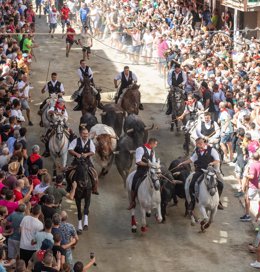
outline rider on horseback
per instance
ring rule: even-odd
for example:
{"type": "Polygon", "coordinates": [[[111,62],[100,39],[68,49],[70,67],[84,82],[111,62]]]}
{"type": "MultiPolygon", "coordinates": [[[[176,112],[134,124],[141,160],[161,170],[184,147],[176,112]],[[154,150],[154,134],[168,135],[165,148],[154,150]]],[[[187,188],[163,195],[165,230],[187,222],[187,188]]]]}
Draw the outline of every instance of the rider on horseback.
{"type": "Polygon", "coordinates": [[[97,188],[98,179],[97,176],[96,172],[90,158],[91,156],[95,155],[95,150],[96,152],[95,146],[92,140],[88,138],[88,129],[84,127],[83,126],[80,130],[80,137],[79,137],[75,139],[70,143],[68,151],[74,158],[72,165],[77,165],[78,163],[76,159],[77,158],[83,158],[87,161],[89,168],[88,166],[89,173],[91,177],[92,189],[92,193],[98,195],[99,195],[97,188]]]}
{"type": "Polygon", "coordinates": [[[187,116],[188,116],[186,124],[186,126],[185,126],[188,131],[189,127],[189,126],[191,122],[196,120],[197,116],[197,113],[201,111],[204,111],[204,108],[201,102],[197,101],[197,100],[192,93],[188,94],[187,100],[185,103],[185,109],[182,115],[177,118],[181,120],[187,116]]]}
{"type": "MultiPolygon", "coordinates": [[[[203,169],[207,169],[209,165],[213,165],[216,170],[216,172],[218,183],[218,188],[219,196],[221,196],[223,189],[223,180],[219,171],[220,159],[219,155],[216,149],[210,146],[205,143],[203,138],[197,138],[196,141],[196,147],[192,155],[189,159],[184,161],[177,166],[179,167],[186,164],[194,163],[195,171],[192,178],[189,189],[191,200],[191,205],[190,210],[193,210],[195,205],[195,183],[199,184],[202,181],[204,172],[203,173],[203,169]]],[[[220,206],[218,207],[223,209],[223,207],[220,201],[219,205],[220,206]]]]}
{"type": "Polygon", "coordinates": [[[136,206],[135,199],[137,195],[139,185],[143,178],[147,173],[149,169],[156,161],[155,154],[153,148],[157,147],[158,141],[156,138],[150,138],[148,142],[142,146],[137,148],[136,151],[136,159],[137,169],[133,179],[131,191],[131,202],[129,208],[128,206],[128,210],[130,210],[136,206]]]}
{"type": "Polygon", "coordinates": [[[211,115],[211,113],[207,112],[205,112],[204,115],[204,121],[198,124],[198,126],[196,130],[196,133],[198,137],[208,141],[209,140],[215,140],[220,138],[220,130],[219,126],[216,122],[212,120],[211,115]]]}
{"type": "Polygon", "coordinates": [[[80,66],[77,71],[78,77],[79,75],[79,80],[81,84],[80,88],[73,94],[77,96],[76,97],[74,101],[78,103],[79,104],[75,106],[73,110],[76,111],[80,111],[82,107],[82,94],[84,86],[84,78],[87,77],[89,78],[91,85],[93,91],[96,97],[97,104],[98,108],[103,109],[103,106],[101,102],[101,98],[100,91],[95,88],[95,86],[93,78],[93,74],[92,69],[88,66],[86,64],[85,60],[81,59],[83,60],[80,60],[80,66]]]}
{"type": "MultiPolygon", "coordinates": [[[[123,71],[117,75],[114,79],[114,82],[115,88],[118,89],[116,95],[115,96],[115,103],[117,104],[119,100],[123,94],[123,91],[128,88],[128,86],[132,85],[133,83],[137,83],[137,77],[133,72],[129,70],[129,66],[125,66],[123,71]],[[118,84],[117,83],[120,79],[121,83],[119,89],[118,88],[118,84]]],[[[142,110],[144,109],[142,104],[140,102],[139,109],[142,110]]]]}
{"type": "Polygon", "coordinates": [[[169,74],[168,75],[168,85],[170,86],[170,90],[167,99],[167,108],[166,115],[170,115],[172,112],[172,99],[174,88],[179,88],[184,85],[185,85],[187,80],[187,76],[185,72],[183,71],[182,70],[180,64],[176,63],[178,64],[175,64],[175,68],[170,70],[169,74]]]}
{"type": "Polygon", "coordinates": [[[42,115],[44,106],[46,105],[47,101],[47,100],[52,94],[56,94],[58,97],[62,97],[64,94],[65,93],[63,84],[57,80],[57,73],[55,72],[54,71],[51,75],[51,81],[50,81],[45,85],[41,91],[43,93],[47,92],[49,93],[49,97],[43,101],[43,102],[40,106],[39,115],[42,115]]]}
{"type": "Polygon", "coordinates": [[[66,110],[65,102],[62,98],[58,98],[58,99],[55,105],[48,110],[47,114],[51,117],[50,120],[50,126],[45,135],[43,138],[43,142],[45,143],[45,150],[42,156],[47,157],[51,156],[50,155],[49,148],[49,140],[53,130],[53,125],[55,124],[55,120],[57,119],[62,120],[64,128],[68,129],[67,123],[68,119],[68,114],[66,110]]]}

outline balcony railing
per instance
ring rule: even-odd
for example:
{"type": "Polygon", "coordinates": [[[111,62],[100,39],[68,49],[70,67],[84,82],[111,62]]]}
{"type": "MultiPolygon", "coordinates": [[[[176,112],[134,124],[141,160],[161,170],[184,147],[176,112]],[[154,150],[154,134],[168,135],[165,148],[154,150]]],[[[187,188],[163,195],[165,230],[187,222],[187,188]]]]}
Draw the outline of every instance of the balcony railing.
{"type": "Polygon", "coordinates": [[[222,5],[236,9],[237,9],[244,12],[249,11],[255,11],[260,10],[260,0],[221,0],[221,5],[222,5]]]}

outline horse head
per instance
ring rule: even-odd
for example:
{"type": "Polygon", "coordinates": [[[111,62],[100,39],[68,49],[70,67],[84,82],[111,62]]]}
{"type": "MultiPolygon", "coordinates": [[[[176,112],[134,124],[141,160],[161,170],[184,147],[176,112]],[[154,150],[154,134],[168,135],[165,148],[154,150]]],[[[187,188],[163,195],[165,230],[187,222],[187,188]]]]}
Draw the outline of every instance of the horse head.
{"type": "Polygon", "coordinates": [[[217,191],[217,179],[216,172],[213,166],[208,166],[207,170],[203,169],[202,169],[204,173],[204,181],[208,191],[211,196],[214,196],[217,191]]]}
{"type": "Polygon", "coordinates": [[[154,188],[157,192],[160,188],[160,176],[161,172],[160,159],[156,160],[158,161],[151,163],[149,160],[149,166],[150,164],[149,170],[149,174],[153,189],[154,188]]]}
{"type": "Polygon", "coordinates": [[[86,187],[89,180],[88,179],[88,164],[86,159],[84,158],[77,158],[76,160],[77,164],[76,173],[76,180],[80,188],[86,187]]]}
{"type": "Polygon", "coordinates": [[[64,125],[62,124],[62,120],[57,120],[54,126],[55,130],[55,133],[58,140],[62,140],[63,135],[64,131],[64,125]]]}

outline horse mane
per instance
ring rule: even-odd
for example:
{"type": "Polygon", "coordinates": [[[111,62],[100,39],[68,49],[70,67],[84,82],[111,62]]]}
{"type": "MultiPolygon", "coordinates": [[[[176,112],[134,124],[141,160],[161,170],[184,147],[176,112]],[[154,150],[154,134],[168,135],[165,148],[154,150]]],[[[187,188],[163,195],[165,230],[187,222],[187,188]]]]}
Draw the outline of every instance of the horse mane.
{"type": "Polygon", "coordinates": [[[132,84],[127,87],[127,91],[132,90],[132,91],[135,90],[139,90],[140,85],[138,85],[135,83],[132,84]]]}

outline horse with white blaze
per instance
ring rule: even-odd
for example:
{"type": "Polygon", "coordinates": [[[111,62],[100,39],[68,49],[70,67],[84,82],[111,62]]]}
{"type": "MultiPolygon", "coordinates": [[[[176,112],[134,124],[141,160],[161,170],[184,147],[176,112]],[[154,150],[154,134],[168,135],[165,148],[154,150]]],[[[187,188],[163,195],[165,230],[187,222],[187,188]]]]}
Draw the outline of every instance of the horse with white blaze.
{"type": "MultiPolygon", "coordinates": [[[[161,208],[161,200],[160,185],[159,174],[161,173],[160,166],[160,161],[158,158],[157,162],[152,162],[154,163],[149,162],[149,169],[144,179],[139,186],[137,193],[137,198],[140,205],[141,213],[142,217],[142,221],[141,232],[147,232],[146,216],[150,216],[152,210],[156,208],[156,217],[159,223],[162,221],[161,208]]],[[[133,178],[136,172],[135,170],[128,175],[126,182],[127,190],[128,190],[129,202],[131,203],[132,198],[131,197],[133,178]]],[[[132,228],[132,232],[135,233],[137,229],[137,225],[135,215],[135,208],[131,208],[131,213],[132,217],[131,222],[132,228]]]]}

